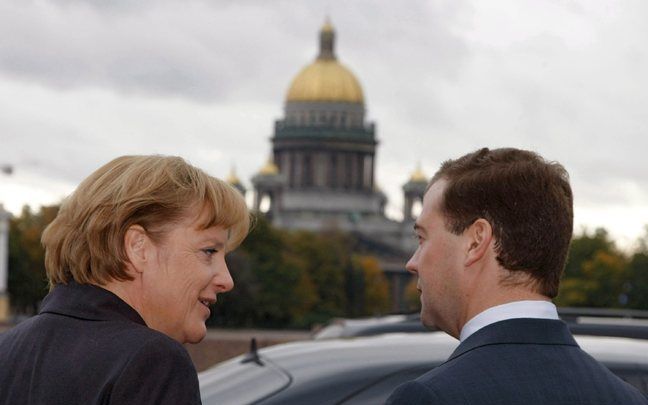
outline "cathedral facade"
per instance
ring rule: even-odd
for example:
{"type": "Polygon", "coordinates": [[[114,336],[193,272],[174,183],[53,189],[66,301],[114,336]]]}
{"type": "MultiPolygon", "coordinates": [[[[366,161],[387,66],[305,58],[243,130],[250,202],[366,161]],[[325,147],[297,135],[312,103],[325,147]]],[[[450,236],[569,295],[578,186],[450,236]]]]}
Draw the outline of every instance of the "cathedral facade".
{"type": "Polygon", "coordinates": [[[366,119],[365,101],[362,87],[353,73],[338,61],[335,51],[335,31],[328,21],[321,29],[319,37],[319,53],[315,60],[300,71],[290,85],[285,99],[284,116],[274,123],[271,157],[267,163],[252,179],[254,190],[254,210],[265,212],[275,226],[286,229],[301,229],[315,231],[334,229],[352,233],[361,240],[367,251],[377,257],[390,282],[394,299],[394,310],[402,309],[405,284],[411,278],[403,266],[417,245],[413,236],[413,205],[421,202],[428,180],[418,168],[403,187],[404,196],[403,221],[395,221],[384,215],[388,197],[376,186],[375,175],[377,146],[376,125],[366,119]]]}

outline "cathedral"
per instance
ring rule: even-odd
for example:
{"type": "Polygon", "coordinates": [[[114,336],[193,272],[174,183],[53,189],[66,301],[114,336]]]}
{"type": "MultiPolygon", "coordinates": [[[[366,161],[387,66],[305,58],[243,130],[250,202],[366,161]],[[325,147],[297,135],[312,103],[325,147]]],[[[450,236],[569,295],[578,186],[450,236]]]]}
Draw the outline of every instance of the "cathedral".
{"type": "MultiPolygon", "coordinates": [[[[376,153],[378,144],[376,124],[366,120],[363,90],[356,76],[338,60],[335,50],[335,31],[328,20],[321,29],[319,37],[319,53],[314,61],[302,69],[292,81],[285,97],[284,116],[274,123],[271,158],[253,178],[254,196],[253,210],[265,213],[275,226],[286,229],[299,229],[315,231],[336,229],[354,234],[360,241],[364,251],[377,257],[390,283],[395,311],[403,309],[403,295],[405,286],[410,277],[403,266],[416,247],[413,231],[414,206],[421,203],[428,179],[418,167],[403,188],[404,196],[403,221],[394,221],[385,215],[387,198],[375,183],[376,153]]],[[[237,178],[231,176],[229,181],[243,190],[237,178]]]]}

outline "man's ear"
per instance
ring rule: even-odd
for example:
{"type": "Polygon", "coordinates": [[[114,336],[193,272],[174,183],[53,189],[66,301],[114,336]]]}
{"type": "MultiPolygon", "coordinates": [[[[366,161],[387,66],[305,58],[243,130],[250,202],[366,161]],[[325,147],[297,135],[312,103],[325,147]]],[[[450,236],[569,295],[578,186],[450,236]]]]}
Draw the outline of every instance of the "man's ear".
{"type": "Polygon", "coordinates": [[[486,220],[482,218],[479,218],[470,225],[469,228],[464,231],[464,235],[467,237],[468,247],[466,254],[465,263],[464,263],[466,267],[471,265],[483,258],[490,248],[493,237],[492,225],[486,220]]]}
{"type": "Polygon", "coordinates": [[[139,225],[131,225],[127,230],[124,237],[124,246],[128,262],[130,268],[136,272],[141,273],[150,257],[149,246],[150,248],[150,240],[144,228],[139,225]]]}

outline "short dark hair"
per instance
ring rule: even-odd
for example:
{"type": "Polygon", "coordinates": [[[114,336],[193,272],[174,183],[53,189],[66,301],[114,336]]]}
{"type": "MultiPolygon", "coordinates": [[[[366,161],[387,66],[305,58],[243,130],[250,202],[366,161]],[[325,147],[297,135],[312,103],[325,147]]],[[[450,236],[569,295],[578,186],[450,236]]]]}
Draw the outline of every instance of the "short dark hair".
{"type": "Polygon", "coordinates": [[[447,181],[441,204],[441,210],[445,217],[446,227],[451,233],[460,234],[479,218],[484,218],[492,225],[498,262],[513,275],[520,271],[528,273],[537,286],[540,293],[552,298],[557,295],[559,283],[565,265],[573,230],[573,197],[567,172],[559,163],[545,161],[538,153],[511,148],[494,149],[484,148],[456,159],[444,162],[439,170],[430,181],[430,185],[441,178],[447,181]]]}

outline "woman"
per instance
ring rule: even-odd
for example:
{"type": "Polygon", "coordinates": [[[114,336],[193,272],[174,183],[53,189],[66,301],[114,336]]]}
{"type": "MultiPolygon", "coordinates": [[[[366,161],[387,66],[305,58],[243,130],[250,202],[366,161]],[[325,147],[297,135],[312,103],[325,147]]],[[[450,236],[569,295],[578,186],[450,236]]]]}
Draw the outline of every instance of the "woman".
{"type": "Polygon", "coordinates": [[[249,214],[241,194],[225,183],[208,175],[177,157],[149,156],[126,156],[115,159],[91,174],[63,204],[56,218],[43,233],[42,241],[46,251],[45,264],[51,289],[38,315],[20,324],[0,337],[0,404],[200,404],[196,371],[182,343],[198,343],[206,334],[205,322],[219,294],[233,289],[233,282],[225,263],[225,254],[235,248],[248,233],[249,214]]]}

